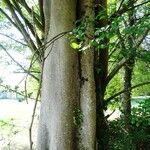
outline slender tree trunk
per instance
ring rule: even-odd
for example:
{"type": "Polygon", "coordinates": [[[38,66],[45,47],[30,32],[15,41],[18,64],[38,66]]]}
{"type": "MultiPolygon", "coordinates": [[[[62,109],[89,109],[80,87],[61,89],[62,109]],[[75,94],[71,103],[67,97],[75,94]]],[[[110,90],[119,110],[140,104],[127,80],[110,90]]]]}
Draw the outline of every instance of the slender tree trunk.
{"type": "MultiPolygon", "coordinates": [[[[133,33],[129,36],[128,43],[130,47],[128,54],[129,58],[129,62],[128,60],[126,64],[125,63],[124,72],[124,89],[128,91],[122,94],[122,105],[124,116],[125,125],[126,129],[129,133],[131,132],[130,128],[130,124],[131,108],[131,90],[127,90],[130,89],[131,89],[132,85],[132,77],[135,61],[136,49],[134,47],[134,35],[133,33]]],[[[134,25],[135,21],[134,14],[133,10],[129,12],[129,25],[132,26],[134,25]]],[[[129,1],[131,7],[135,6],[134,5],[135,0],[130,0],[132,1],[129,1]]]]}
{"type": "Polygon", "coordinates": [[[130,89],[131,89],[132,85],[131,80],[132,82],[132,76],[134,64],[134,59],[133,57],[131,62],[131,60],[127,62],[124,68],[124,89],[128,91],[122,94],[122,105],[124,116],[124,120],[126,128],[127,131],[130,132],[130,124],[131,108],[131,90],[127,90],[130,89]]]}
{"type": "MultiPolygon", "coordinates": [[[[80,139],[79,149],[91,150],[95,150],[96,148],[96,95],[95,90],[94,71],[94,49],[92,48],[88,48],[88,49],[82,52],[81,51],[80,60],[80,82],[81,80],[80,89],[80,107],[83,114],[83,121],[79,130],[80,135],[80,139]]],[[[89,37],[93,36],[94,30],[94,5],[94,1],[92,0],[79,0],[78,3],[80,8],[80,12],[79,17],[85,20],[87,25],[86,30],[85,32],[86,36],[84,39],[84,44],[85,46],[89,45],[89,37]]]]}
{"type": "MultiPolygon", "coordinates": [[[[99,49],[95,51],[95,74],[96,90],[97,108],[97,114],[96,127],[96,131],[98,146],[98,150],[104,149],[102,150],[108,150],[109,148],[109,144],[108,127],[107,122],[104,115],[104,108],[105,110],[104,101],[104,96],[106,89],[106,79],[108,72],[108,48],[102,48],[104,49],[99,49]]],[[[96,14],[102,13],[107,15],[107,0],[103,0],[105,1],[97,1],[97,5],[96,14]]],[[[105,19],[97,20],[96,27],[105,27],[107,24],[107,18],[103,18],[105,19]]],[[[104,39],[104,43],[105,45],[108,41],[108,39],[104,39]]]]}
{"type": "MultiPolygon", "coordinates": [[[[56,41],[52,45],[48,47],[45,53],[45,57],[47,57],[44,63],[43,73],[42,94],[42,98],[40,118],[39,125],[38,135],[37,150],[76,150],[76,133],[75,126],[73,122],[74,115],[74,111],[77,106],[78,100],[78,57],[77,52],[71,49],[69,45],[69,42],[66,36],[56,41]]],[[[45,19],[46,23],[47,41],[59,34],[65,31],[71,30],[74,26],[76,11],[76,5],[75,0],[53,0],[47,1],[45,0],[45,19]]]]}
{"type": "Polygon", "coordinates": [[[108,150],[109,148],[109,139],[108,128],[107,121],[104,115],[104,111],[105,107],[104,102],[104,96],[106,88],[105,86],[106,76],[107,78],[106,74],[103,74],[107,69],[107,57],[108,51],[106,48],[104,51],[104,49],[100,52],[99,59],[99,65],[97,66],[96,64],[96,68],[95,70],[97,70],[97,67],[99,67],[102,69],[102,74],[98,73],[95,71],[95,75],[96,89],[97,106],[97,110],[96,131],[98,146],[98,150],[102,149],[104,150],[108,150]],[[101,68],[102,65],[105,68],[101,68]]]}

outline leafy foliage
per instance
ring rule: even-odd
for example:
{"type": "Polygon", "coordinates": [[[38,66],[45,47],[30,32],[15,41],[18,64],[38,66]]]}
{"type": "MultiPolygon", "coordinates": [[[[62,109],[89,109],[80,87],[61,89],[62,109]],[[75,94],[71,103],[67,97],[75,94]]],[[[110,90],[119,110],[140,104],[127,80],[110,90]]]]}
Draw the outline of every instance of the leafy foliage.
{"type": "Polygon", "coordinates": [[[136,107],[132,108],[132,112],[131,115],[132,115],[131,122],[132,125],[138,127],[143,126],[141,127],[146,127],[150,126],[150,99],[146,99],[146,100],[139,102],[139,103],[138,107],[136,107]]]}
{"type": "Polygon", "coordinates": [[[150,146],[150,99],[147,99],[138,103],[140,104],[136,107],[132,108],[131,121],[131,133],[128,133],[125,128],[125,124],[124,120],[120,118],[121,119],[114,120],[110,122],[109,123],[110,141],[110,146],[111,150],[125,150],[128,146],[128,149],[135,150],[141,150],[139,149],[145,150],[149,150],[150,146]]]}
{"type": "Polygon", "coordinates": [[[73,121],[74,119],[74,123],[77,127],[81,127],[80,126],[83,121],[83,118],[84,116],[82,112],[79,108],[76,108],[74,111],[74,116],[73,121]]]}

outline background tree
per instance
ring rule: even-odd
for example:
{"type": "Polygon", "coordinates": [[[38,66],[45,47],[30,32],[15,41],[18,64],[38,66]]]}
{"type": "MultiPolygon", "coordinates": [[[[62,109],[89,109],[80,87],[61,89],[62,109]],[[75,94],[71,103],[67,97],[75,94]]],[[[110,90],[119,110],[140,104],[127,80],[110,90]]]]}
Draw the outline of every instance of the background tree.
{"type": "MultiPolygon", "coordinates": [[[[124,117],[126,125],[126,129],[129,133],[130,131],[130,124],[131,108],[131,90],[129,90],[127,89],[131,89],[132,85],[131,80],[132,82],[132,76],[135,62],[136,48],[134,48],[134,41],[135,37],[134,33],[131,33],[128,38],[127,40],[128,48],[128,52],[127,56],[129,59],[126,63],[124,67],[124,72],[123,85],[125,90],[127,90],[127,91],[122,94],[122,107],[124,115],[124,117]]],[[[132,9],[132,10],[128,12],[128,18],[127,25],[128,23],[131,29],[135,23],[135,19],[136,19],[135,17],[136,13],[134,9],[132,9]]],[[[132,0],[128,2],[131,7],[133,7],[135,3],[135,2],[136,1],[132,0]]]]}

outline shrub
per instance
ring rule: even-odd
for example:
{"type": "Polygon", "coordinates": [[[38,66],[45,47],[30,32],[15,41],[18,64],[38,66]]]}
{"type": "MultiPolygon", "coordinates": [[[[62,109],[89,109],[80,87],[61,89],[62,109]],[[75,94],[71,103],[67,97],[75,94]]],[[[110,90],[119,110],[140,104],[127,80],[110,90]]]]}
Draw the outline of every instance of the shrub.
{"type": "Polygon", "coordinates": [[[140,104],[136,107],[132,108],[131,117],[130,116],[131,122],[131,129],[130,133],[125,130],[125,123],[123,119],[121,118],[116,119],[118,120],[114,120],[109,122],[110,142],[110,149],[113,150],[150,150],[150,99],[148,99],[146,100],[138,103],[140,104]]]}

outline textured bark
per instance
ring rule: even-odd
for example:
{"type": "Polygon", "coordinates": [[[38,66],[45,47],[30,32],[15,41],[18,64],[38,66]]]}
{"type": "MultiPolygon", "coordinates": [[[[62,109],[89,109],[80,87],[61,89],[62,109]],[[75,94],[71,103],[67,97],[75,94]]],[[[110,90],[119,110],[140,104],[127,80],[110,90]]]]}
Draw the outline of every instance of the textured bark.
{"type": "MultiPolygon", "coordinates": [[[[131,93],[132,81],[132,77],[135,61],[136,49],[134,47],[134,42],[133,37],[134,39],[134,35],[133,33],[129,36],[128,41],[128,45],[130,45],[129,52],[128,52],[129,54],[128,55],[129,59],[125,65],[124,70],[124,82],[123,87],[124,85],[124,90],[126,90],[126,92],[122,94],[122,106],[124,114],[124,118],[126,130],[130,133],[131,132],[130,125],[131,108],[131,93]],[[129,89],[131,90],[128,90],[129,89]]],[[[133,26],[135,22],[134,11],[132,11],[134,10],[130,11],[128,15],[129,19],[128,22],[129,20],[129,25],[132,27],[133,26]]],[[[132,8],[134,5],[135,0],[130,0],[129,3],[132,8]]]]}
{"type": "MultiPolygon", "coordinates": [[[[96,130],[97,144],[98,150],[108,150],[109,148],[108,142],[109,144],[108,127],[107,122],[104,115],[104,111],[105,107],[104,102],[104,96],[106,89],[107,81],[106,81],[108,73],[108,48],[102,48],[104,49],[99,49],[95,51],[95,72],[96,91],[96,111],[97,109],[96,116],[97,114],[96,121],[96,130]],[[98,70],[100,71],[97,71],[98,70]]],[[[96,15],[97,15],[101,12],[106,14],[107,16],[107,0],[101,1],[96,0],[98,1],[97,2],[96,15]]],[[[105,27],[107,24],[107,19],[105,18],[97,21],[96,24],[96,27],[105,27]]],[[[104,44],[108,43],[108,39],[104,39],[103,42],[104,44]]]]}
{"type": "MultiPolygon", "coordinates": [[[[69,43],[67,37],[63,37],[55,42],[53,46],[49,46],[46,51],[45,56],[46,57],[50,50],[51,52],[45,61],[44,66],[43,74],[42,95],[42,100],[40,117],[38,135],[37,150],[76,150],[75,127],[73,121],[74,113],[78,100],[78,57],[76,52],[70,48],[69,43]]],[[[49,40],[58,34],[65,31],[71,30],[75,21],[75,0],[53,0],[49,1],[45,1],[45,8],[46,30],[48,37],[47,41],[49,40]]]]}
{"type": "Polygon", "coordinates": [[[96,90],[96,96],[97,104],[96,102],[97,109],[96,109],[97,111],[96,116],[97,114],[96,121],[96,134],[98,145],[98,150],[108,150],[109,148],[109,137],[107,121],[104,115],[105,106],[104,102],[104,96],[106,89],[106,85],[107,69],[108,69],[107,64],[108,58],[107,60],[108,53],[108,49],[103,49],[99,54],[99,56],[96,55],[98,54],[95,54],[95,60],[98,58],[98,60],[95,65],[95,74],[96,90]],[[97,70],[97,66],[99,68],[101,68],[101,72],[99,74],[96,70],[97,70]]]}
{"type": "Polygon", "coordinates": [[[131,90],[129,90],[127,89],[131,89],[132,85],[131,80],[132,82],[132,74],[133,70],[134,62],[131,62],[129,61],[124,68],[124,90],[127,90],[127,91],[122,94],[122,105],[124,116],[124,118],[126,129],[129,133],[130,129],[130,124],[131,108],[131,90]]]}
{"type": "MultiPolygon", "coordinates": [[[[95,90],[94,71],[94,49],[92,48],[88,48],[88,49],[82,52],[80,56],[80,81],[81,79],[80,88],[80,107],[83,114],[83,121],[80,128],[79,149],[90,150],[95,150],[96,146],[96,97],[95,90]]],[[[87,21],[87,25],[86,30],[85,32],[86,36],[84,40],[84,44],[86,47],[89,43],[89,41],[88,37],[92,36],[94,29],[93,23],[94,15],[94,1],[92,0],[81,0],[79,1],[80,13],[80,17],[85,20],[87,21]]]]}

